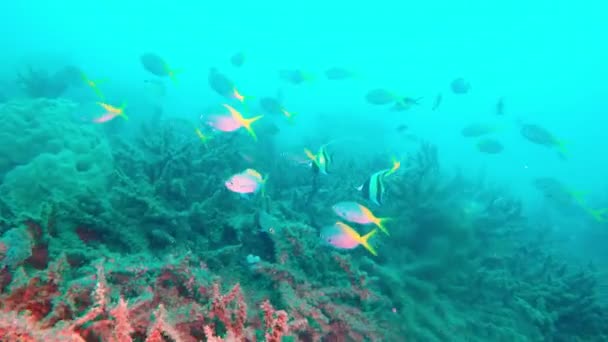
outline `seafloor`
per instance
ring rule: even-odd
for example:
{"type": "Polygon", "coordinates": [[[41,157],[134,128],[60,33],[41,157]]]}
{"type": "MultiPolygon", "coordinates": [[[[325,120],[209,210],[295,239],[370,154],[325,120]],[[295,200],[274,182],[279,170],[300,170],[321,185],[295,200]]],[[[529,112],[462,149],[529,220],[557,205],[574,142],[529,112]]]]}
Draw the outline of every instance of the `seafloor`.
{"type": "MultiPolygon", "coordinates": [[[[205,146],[194,133],[191,121],[160,116],[148,119],[133,134],[120,119],[107,125],[84,124],[73,118],[77,105],[63,99],[23,99],[0,103],[0,341],[202,341],[225,340],[312,341],[608,341],[608,311],[597,295],[596,271],[590,266],[574,266],[545,248],[552,232],[522,216],[521,203],[504,189],[491,187],[468,175],[450,175],[440,167],[440,151],[426,142],[404,162],[401,171],[386,180],[390,199],[377,213],[391,218],[388,236],[377,234],[372,243],[380,253],[375,258],[363,248],[347,251],[334,249],[320,242],[319,228],[337,219],[329,208],[338,201],[360,199],[355,187],[362,177],[314,177],[310,170],[279,157],[273,141],[263,136],[244,161],[242,147],[252,145],[250,136],[238,134],[218,135],[205,146]],[[245,199],[227,191],[223,184],[227,177],[250,166],[270,175],[264,194],[245,199]],[[275,222],[271,231],[262,229],[259,219],[262,212],[275,222]]],[[[364,175],[386,166],[386,160],[368,161],[354,157],[334,173],[364,175]]]]}

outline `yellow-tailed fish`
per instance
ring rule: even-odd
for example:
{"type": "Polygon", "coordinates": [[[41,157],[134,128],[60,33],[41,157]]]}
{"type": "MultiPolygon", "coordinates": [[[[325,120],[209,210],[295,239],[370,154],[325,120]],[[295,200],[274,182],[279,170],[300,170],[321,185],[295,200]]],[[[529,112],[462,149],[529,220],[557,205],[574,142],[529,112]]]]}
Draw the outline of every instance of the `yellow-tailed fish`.
{"type": "Polygon", "coordinates": [[[257,141],[257,137],[254,131],[251,126],[255,122],[262,118],[263,115],[256,116],[251,118],[244,118],[241,113],[231,106],[227,104],[224,104],[224,107],[228,109],[233,119],[248,131],[251,136],[257,141]]]}
{"type": "Polygon", "coordinates": [[[281,111],[288,120],[288,122],[293,123],[294,118],[297,116],[297,113],[290,112],[285,109],[286,108],[281,108],[281,111]]]}
{"type": "Polygon", "coordinates": [[[263,178],[260,173],[253,169],[247,169],[234,175],[228,179],[225,183],[225,185],[229,190],[243,195],[247,194],[256,193],[260,190],[264,191],[263,190],[264,186],[268,178],[263,178]]]}
{"type": "Polygon", "coordinates": [[[393,174],[400,168],[401,164],[397,159],[393,158],[393,165],[390,169],[386,169],[378,171],[374,173],[359,187],[357,189],[361,191],[364,198],[368,200],[377,205],[382,205],[385,192],[385,186],[384,181],[385,177],[393,174]]]}
{"type": "Polygon", "coordinates": [[[585,212],[586,212],[596,221],[601,223],[602,222],[607,222],[608,220],[608,208],[593,209],[593,208],[584,207],[585,212]]]}
{"type": "Polygon", "coordinates": [[[81,73],[81,76],[86,85],[95,91],[96,95],[102,100],[105,98],[99,88],[99,84],[103,83],[105,81],[103,80],[94,80],[90,79],[83,73],[81,73]]]}
{"type": "Polygon", "coordinates": [[[251,96],[246,96],[241,93],[236,87],[233,87],[232,93],[232,97],[238,101],[242,103],[246,103],[244,102],[255,98],[256,97],[251,96]]]}
{"type": "Polygon", "coordinates": [[[151,73],[157,76],[162,77],[168,77],[172,79],[177,84],[176,74],[180,72],[179,71],[172,69],[169,65],[163,58],[158,55],[154,53],[146,53],[140,56],[140,61],[146,70],[151,73]]]}
{"type": "Polygon", "coordinates": [[[331,165],[332,159],[331,155],[327,152],[327,144],[319,147],[319,151],[315,156],[309,149],[305,149],[306,156],[312,161],[312,169],[314,173],[328,174],[329,172],[328,170],[331,165]]]}
{"type": "Polygon", "coordinates": [[[377,233],[377,228],[362,236],[354,229],[346,224],[338,221],[333,225],[325,227],[321,229],[321,238],[327,243],[337,248],[346,249],[353,249],[361,245],[369,251],[372,255],[376,256],[378,254],[375,250],[369,243],[369,239],[377,233]]]}
{"type": "Polygon", "coordinates": [[[205,135],[199,128],[195,128],[195,132],[199,138],[207,148],[207,142],[211,139],[211,136],[205,135]]]}
{"type": "Polygon", "coordinates": [[[344,202],[340,202],[332,206],[333,211],[339,216],[347,221],[364,225],[371,224],[375,225],[386,234],[389,235],[388,231],[385,226],[385,223],[391,219],[389,218],[380,218],[375,216],[370,209],[358,203],[350,201],[346,201],[344,202]]]}
{"type": "Polygon", "coordinates": [[[94,122],[98,123],[102,123],[107,122],[113,119],[118,116],[122,116],[125,120],[129,120],[125,113],[124,110],[126,107],[126,103],[122,105],[122,106],[118,108],[108,104],[100,102],[96,103],[106,110],[106,112],[101,117],[94,119],[94,122]]]}

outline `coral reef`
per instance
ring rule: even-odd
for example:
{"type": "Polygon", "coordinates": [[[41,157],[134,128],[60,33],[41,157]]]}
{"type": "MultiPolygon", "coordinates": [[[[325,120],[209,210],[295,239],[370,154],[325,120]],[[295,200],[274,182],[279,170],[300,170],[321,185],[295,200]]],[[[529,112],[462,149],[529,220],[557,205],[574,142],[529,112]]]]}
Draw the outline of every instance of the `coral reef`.
{"type": "MultiPolygon", "coordinates": [[[[319,229],[336,221],[330,207],[340,200],[363,200],[356,189],[363,176],[387,167],[384,158],[367,162],[344,156],[332,173],[358,175],[351,177],[321,176],[285,160],[268,156],[265,149],[252,149],[244,159],[242,149],[251,139],[238,134],[218,135],[206,145],[194,134],[194,124],[182,119],[160,117],[146,121],[136,139],[109,134],[98,126],[79,124],[69,119],[76,105],[66,100],[35,99],[0,103],[0,313],[0,333],[30,341],[74,340],[141,341],[297,340],[302,341],[525,341],[600,341],[608,338],[606,303],[596,300],[599,289],[594,269],[569,264],[541,246],[550,236],[522,215],[521,203],[506,192],[458,174],[450,175],[441,168],[438,150],[426,142],[403,163],[402,170],[387,179],[387,202],[376,212],[392,219],[389,224],[390,236],[381,236],[371,241],[381,253],[373,258],[364,250],[340,251],[320,242],[319,229]],[[249,166],[271,176],[263,194],[244,199],[224,189],[225,179],[249,166]],[[262,215],[272,224],[272,231],[260,223],[262,215]],[[239,284],[222,290],[220,284],[239,284]]],[[[272,143],[261,139],[260,143],[272,151],[272,143]]]]}
{"type": "Polygon", "coordinates": [[[11,293],[0,298],[0,336],[11,341],[89,341],[93,340],[126,342],[135,340],[156,341],[165,341],[165,337],[173,341],[197,341],[204,337],[209,341],[224,341],[218,334],[226,335],[226,341],[256,340],[256,334],[265,336],[267,341],[278,341],[292,329],[298,329],[298,322],[289,320],[285,311],[275,310],[267,300],[262,303],[259,312],[263,314],[263,319],[248,319],[248,309],[238,283],[226,294],[221,294],[219,284],[203,285],[200,281],[207,283],[206,276],[189,272],[192,260],[184,259],[173,264],[166,264],[160,268],[139,269],[135,274],[132,270],[115,268],[107,275],[102,266],[98,266],[96,276],[85,279],[77,279],[67,283],[61,277],[56,266],[50,267],[47,272],[31,278],[21,286],[13,286],[11,293]],[[136,286],[133,280],[142,277],[155,279],[153,287],[136,286]],[[130,294],[133,298],[127,302],[120,293],[114,301],[113,292],[130,294]],[[107,276],[111,277],[117,289],[109,286],[107,276]]]}
{"type": "Polygon", "coordinates": [[[62,68],[51,74],[45,69],[36,69],[30,65],[29,65],[25,71],[17,73],[17,83],[27,95],[33,98],[58,98],[67,90],[69,86],[74,85],[82,81],[80,77],[81,72],[76,67],[70,66],[62,68]]]}

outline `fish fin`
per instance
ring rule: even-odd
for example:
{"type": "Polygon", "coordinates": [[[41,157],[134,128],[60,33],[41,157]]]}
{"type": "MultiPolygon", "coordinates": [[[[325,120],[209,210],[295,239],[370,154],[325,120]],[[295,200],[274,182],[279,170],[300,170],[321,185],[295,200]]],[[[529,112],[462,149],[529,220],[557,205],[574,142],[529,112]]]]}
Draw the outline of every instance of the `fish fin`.
{"type": "Polygon", "coordinates": [[[594,220],[601,223],[602,222],[607,222],[608,220],[608,208],[593,209],[589,208],[585,208],[585,210],[588,214],[592,216],[594,220]]]}
{"type": "Polygon", "coordinates": [[[298,113],[294,112],[290,112],[291,116],[289,117],[288,118],[288,123],[292,125],[296,124],[295,123],[295,117],[298,116],[298,113]]]}
{"type": "Polygon", "coordinates": [[[245,119],[240,112],[231,106],[227,104],[223,104],[224,107],[228,109],[232,117],[239,122],[242,126],[246,128],[246,129],[256,142],[257,140],[257,136],[251,127],[251,124],[256,121],[257,121],[263,117],[263,114],[255,117],[245,119]]]}
{"type": "Polygon", "coordinates": [[[391,169],[389,169],[385,174],[384,172],[384,176],[388,176],[394,173],[400,168],[401,164],[401,163],[396,157],[392,157],[392,163],[393,165],[391,169]]]}
{"type": "Polygon", "coordinates": [[[573,190],[568,190],[569,195],[580,205],[584,206],[585,205],[584,201],[584,197],[586,194],[587,193],[583,191],[573,190]]]}
{"type": "Polygon", "coordinates": [[[261,192],[262,199],[266,197],[266,183],[269,178],[269,174],[267,174],[264,178],[263,176],[261,187],[262,187],[261,192]]]}
{"type": "Polygon", "coordinates": [[[246,105],[245,101],[246,102],[249,102],[254,99],[256,98],[256,97],[248,95],[245,95],[240,92],[236,86],[233,86],[232,95],[231,93],[232,98],[233,98],[246,105]]]}
{"type": "Polygon", "coordinates": [[[104,100],[104,96],[100,89],[97,87],[93,87],[93,89],[98,97],[102,100],[104,100]]]}
{"type": "Polygon", "coordinates": [[[243,119],[243,124],[246,129],[253,138],[256,142],[257,140],[257,136],[255,132],[251,127],[251,124],[259,120],[263,117],[263,115],[259,115],[251,118],[245,119],[243,119]]]}
{"type": "MultiPolygon", "coordinates": [[[[321,168],[317,159],[316,155],[310,151],[311,150],[305,148],[304,151],[306,155],[311,161],[311,167],[314,165],[320,172],[321,168]]],[[[313,170],[314,172],[314,169],[313,170]]]]}
{"type": "Polygon", "coordinates": [[[179,69],[172,69],[166,64],[165,63],[165,68],[169,77],[177,86],[178,83],[178,79],[177,81],[176,75],[181,73],[183,72],[179,69]]]}
{"type": "Polygon", "coordinates": [[[369,251],[372,255],[377,256],[377,253],[375,249],[370,245],[368,240],[377,233],[378,229],[374,229],[365,235],[361,237],[360,241],[361,245],[369,251]]]}
{"type": "Polygon", "coordinates": [[[120,108],[121,111],[119,115],[120,116],[126,120],[128,120],[128,116],[126,115],[125,111],[124,111],[127,105],[127,102],[123,102],[123,103],[120,108]]]}
{"type": "Polygon", "coordinates": [[[285,108],[281,108],[281,112],[286,116],[289,124],[294,124],[294,120],[298,113],[292,112],[288,112],[285,108]]]}
{"type": "Polygon", "coordinates": [[[213,137],[209,135],[204,135],[204,133],[197,127],[195,127],[195,132],[201,141],[202,141],[205,146],[205,148],[208,148],[208,141],[213,137]]]}
{"type": "Polygon", "coordinates": [[[376,222],[375,223],[380,230],[387,235],[390,236],[390,234],[387,229],[385,225],[388,222],[392,221],[392,218],[384,217],[386,218],[378,218],[376,222]]]}
{"type": "Polygon", "coordinates": [[[304,151],[307,157],[312,161],[316,163],[316,157],[310,150],[305,148],[304,151]]]}
{"type": "Polygon", "coordinates": [[[88,87],[92,88],[93,90],[96,94],[101,100],[104,100],[104,97],[98,86],[101,84],[105,83],[106,81],[105,79],[93,80],[89,79],[84,72],[81,72],[81,77],[88,87]]]}

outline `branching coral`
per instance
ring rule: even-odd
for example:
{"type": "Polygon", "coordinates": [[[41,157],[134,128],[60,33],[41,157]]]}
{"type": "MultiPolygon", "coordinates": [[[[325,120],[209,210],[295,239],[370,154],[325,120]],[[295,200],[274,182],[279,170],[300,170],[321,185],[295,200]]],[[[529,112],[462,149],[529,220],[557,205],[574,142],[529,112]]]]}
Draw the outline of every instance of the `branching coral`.
{"type": "MultiPolygon", "coordinates": [[[[502,189],[491,188],[461,175],[451,177],[440,169],[437,148],[424,143],[395,174],[386,179],[387,201],[380,207],[372,207],[377,216],[390,217],[388,237],[378,233],[371,242],[380,253],[374,258],[361,248],[341,252],[321,243],[319,229],[337,219],[330,207],[338,201],[354,200],[366,203],[356,188],[372,172],[388,167],[383,157],[368,164],[346,159],[333,172],[347,172],[354,177],[314,176],[308,167],[274,161],[268,156],[244,158],[239,152],[240,135],[221,135],[206,144],[198,140],[192,123],[168,118],[149,121],[136,142],[114,137],[109,147],[102,132],[95,127],[75,125],[54,115],[67,114],[73,105],[63,101],[12,102],[0,107],[0,125],[12,134],[0,133],[0,142],[18,138],[33,148],[1,153],[0,246],[0,330],[34,340],[52,332],[66,340],[151,341],[281,340],[283,335],[301,341],[422,340],[426,341],[465,340],[599,340],[606,337],[605,312],[594,299],[595,279],[590,271],[567,266],[542,249],[541,230],[522,218],[521,203],[502,189]],[[262,194],[245,199],[224,189],[225,178],[250,166],[271,177],[262,194]],[[92,269],[91,263],[103,256],[104,271],[92,269]],[[45,122],[29,112],[47,113],[53,120],[45,122]],[[264,214],[273,218],[270,228],[259,223],[264,214]],[[254,254],[261,260],[247,264],[246,255],[254,254]],[[238,285],[223,289],[219,281],[238,285]],[[10,131],[32,132],[23,137],[10,131]]],[[[370,227],[355,226],[359,232],[367,232],[370,227]]]]}
{"type": "MultiPolygon", "coordinates": [[[[261,326],[254,320],[249,320],[244,297],[237,283],[227,294],[221,294],[219,284],[207,287],[199,283],[188,269],[182,264],[164,266],[169,273],[161,273],[150,297],[144,300],[135,298],[131,305],[120,295],[115,305],[111,303],[111,288],[103,268],[98,266],[94,289],[89,294],[74,290],[78,283],[68,284],[68,290],[64,294],[58,290],[66,286],[56,273],[49,272],[42,278],[36,277],[22,287],[14,289],[11,295],[2,297],[0,308],[0,336],[9,340],[34,341],[84,341],[92,338],[107,341],[125,342],[136,340],[137,336],[142,336],[148,341],[164,341],[164,335],[174,341],[197,341],[205,334],[208,341],[224,341],[220,336],[225,335],[227,341],[255,340],[255,329],[261,326]],[[187,277],[183,293],[169,289],[166,282],[177,280],[182,277],[187,277]],[[76,312],[68,303],[77,301],[86,303],[76,312]],[[170,317],[170,313],[177,314],[185,309],[187,314],[170,317]],[[149,315],[150,308],[156,308],[152,320],[149,315]],[[28,315],[18,314],[27,309],[28,315]],[[76,294],[80,298],[72,298],[76,294]]],[[[290,327],[297,328],[289,320],[285,311],[276,311],[266,300],[261,307],[265,326],[260,333],[269,341],[280,341],[282,336],[290,333],[290,327]]],[[[120,292],[130,292],[127,283],[121,283],[120,277],[112,276],[114,284],[120,292]]]]}
{"type": "Polygon", "coordinates": [[[73,85],[81,82],[80,71],[76,68],[72,66],[68,66],[60,69],[54,73],[50,74],[46,69],[36,69],[29,65],[25,71],[17,73],[17,83],[27,95],[33,98],[56,98],[62,95],[70,85],[73,85]]]}

